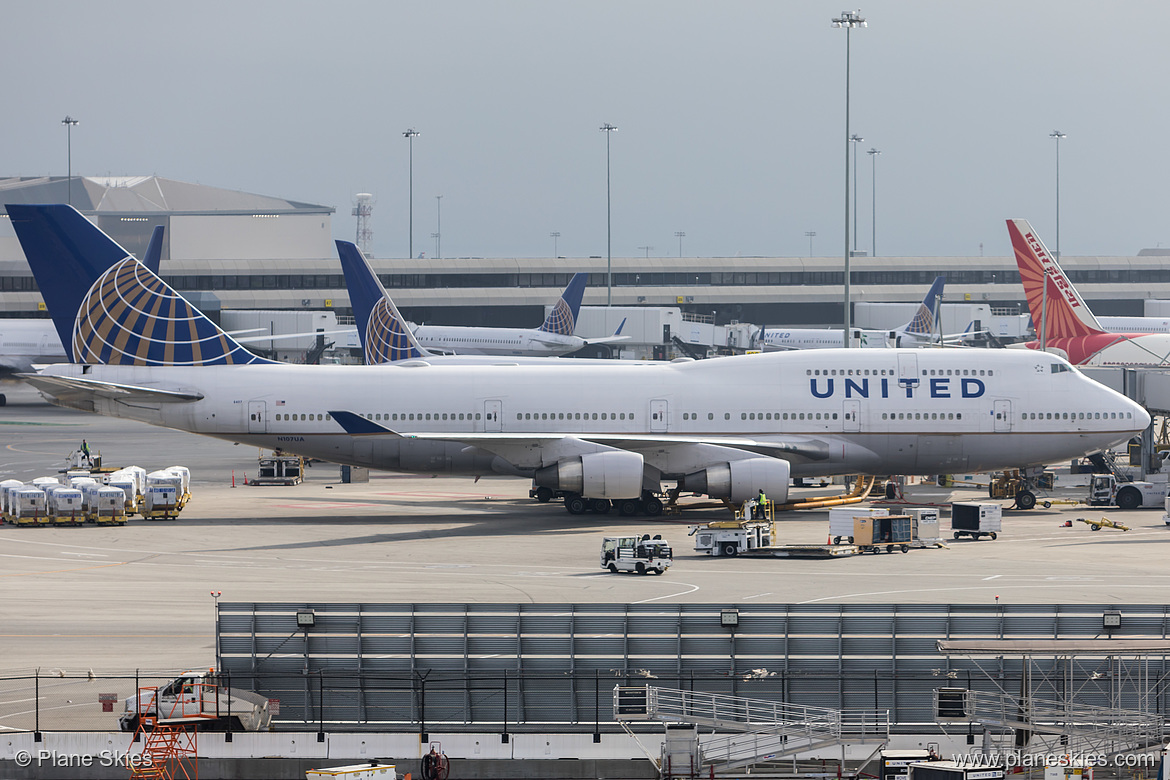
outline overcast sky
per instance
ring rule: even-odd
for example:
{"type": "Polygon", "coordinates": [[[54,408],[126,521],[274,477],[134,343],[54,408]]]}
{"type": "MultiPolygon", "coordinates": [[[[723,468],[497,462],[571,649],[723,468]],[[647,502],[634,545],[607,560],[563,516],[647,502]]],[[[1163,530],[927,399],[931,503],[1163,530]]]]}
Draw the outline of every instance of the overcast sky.
{"type": "MultiPolygon", "coordinates": [[[[353,194],[374,193],[372,252],[380,258],[407,255],[408,145],[402,131],[414,127],[414,250],[433,257],[437,195],[442,195],[443,256],[549,257],[557,230],[561,256],[606,254],[606,121],[620,128],[612,138],[613,256],[677,256],[680,230],[686,256],[807,255],[813,230],[813,255],[841,255],[844,247],[845,31],[830,26],[843,7],[823,2],[469,0],[465,2],[247,2],[64,2],[4,3],[1,175],[66,174],[66,113],[81,120],[72,133],[75,175],[147,174],[333,206],[336,237],[354,239],[353,194]]],[[[859,155],[859,249],[871,246],[871,148],[876,147],[877,254],[892,256],[1010,254],[1004,219],[1028,218],[1052,248],[1056,243],[1055,128],[1067,134],[1060,147],[1061,249],[1065,255],[1132,255],[1143,247],[1170,246],[1168,158],[1161,132],[1170,122],[1167,2],[900,0],[861,7],[869,27],[852,32],[852,130],[864,138],[859,155]]]]}

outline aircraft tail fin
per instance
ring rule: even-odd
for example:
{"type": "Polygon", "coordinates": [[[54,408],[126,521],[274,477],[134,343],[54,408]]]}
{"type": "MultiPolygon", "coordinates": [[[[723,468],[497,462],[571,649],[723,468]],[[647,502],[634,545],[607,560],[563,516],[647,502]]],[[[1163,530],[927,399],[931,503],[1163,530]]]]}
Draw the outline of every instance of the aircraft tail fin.
{"type": "Polygon", "coordinates": [[[365,358],[367,365],[393,362],[414,358],[426,357],[432,354],[420,345],[359,248],[352,242],[337,240],[336,245],[343,269],[365,358]]]}
{"type": "Polygon", "coordinates": [[[249,352],[183,298],[177,292],[73,208],[66,205],[10,205],[6,208],[67,354],[73,362],[118,365],[216,365],[270,362],[249,352]]]}
{"type": "Polygon", "coordinates": [[[145,253],[141,261],[153,274],[160,275],[161,256],[165,227],[160,224],[153,229],[151,238],[145,253]]]}
{"type": "Polygon", "coordinates": [[[588,277],[587,273],[579,272],[574,275],[539,330],[560,335],[573,335],[584,291],[588,277]]]}
{"type": "Polygon", "coordinates": [[[1007,220],[1008,229],[1032,319],[1038,330],[1043,320],[1047,338],[1075,338],[1104,332],[1099,323],[1057,262],[1050,254],[1027,220],[1007,220]],[[1043,315],[1044,301],[1045,268],[1047,271],[1047,313],[1043,315]]]}
{"type": "Polygon", "coordinates": [[[932,284],[914,316],[902,329],[903,333],[928,338],[935,332],[939,306],[943,293],[945,277],[939,275],[932,284]]]}

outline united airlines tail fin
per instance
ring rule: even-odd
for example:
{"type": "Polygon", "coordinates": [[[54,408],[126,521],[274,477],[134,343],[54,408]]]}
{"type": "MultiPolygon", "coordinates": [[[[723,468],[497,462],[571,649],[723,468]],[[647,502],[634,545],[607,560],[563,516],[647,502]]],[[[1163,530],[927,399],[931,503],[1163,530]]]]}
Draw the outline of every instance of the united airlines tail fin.
{"type": "Polygon", "coordinates": [[[1057,262],[1050,254],[1027,220],[1007,220],[1007,225],[1032,318],[1038,331],[1043,320],[1047,338],[1074,338],[1104,332],[1099,323],[1057,262]],[[1044,314],[1044,283],[1047,268],[1047,310],[1044,314]]]}
{"type": "Polygon", "coordinates": [[[352,242],[337,240],[336,244],[346,281],[366,364],[378,364],[428,356],[432,354],[420,345],[359,248],[352,242]]]}
{"type": "Polygon", "coordinates": [[[562,335],[573,335],[588,275],[585,273],[576,273],[572,278],[559,299],[539,329],[546,332],[562,335]]]}
{"type": "Polygon", "coordinates": [[[153,274],[160,275],[161,256],[163,240],[165,230],[165,226],[159,225],[154,228],[146,251],[141,261],[153,274]]]}
{"type": "Polygon", "coordinates": [[[937,276],[912,319],[900,330],[904,333],[928,339],[935,333],[939,304],[942,298],[945,281],[945,277],[937,276]]]}
{"type": "Polygon", "coordinates": [[[73,362],[118,365],[222,365],[272,362],[253,355],[186,301],[177,292],[73,208],[66,205],[10,205],[6,208],[67,354],[73,362]]]}

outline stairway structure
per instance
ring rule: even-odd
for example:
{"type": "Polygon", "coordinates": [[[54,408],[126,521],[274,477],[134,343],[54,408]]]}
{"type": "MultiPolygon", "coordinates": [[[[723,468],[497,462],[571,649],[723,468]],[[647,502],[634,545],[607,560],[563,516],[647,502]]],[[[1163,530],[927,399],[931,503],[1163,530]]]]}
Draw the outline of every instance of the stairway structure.
{"type": "Polygon", "coordinates": [[[883,710],[839,710],[740,697],[650,686],[627,688],[618,686],[614,692],[614,717],[628,729],[628,722],[654,720],[662,723],[709,727],[716,730],[716,736],[699,740],[696,729],[693,758],[683,773],[673,772],[677,753],[661,756],[659,765],[664,777],[695,776],[699,773],[729,770],[832,746],[852,744],[886,745],[889,735],[889,714],[883,710]]]}

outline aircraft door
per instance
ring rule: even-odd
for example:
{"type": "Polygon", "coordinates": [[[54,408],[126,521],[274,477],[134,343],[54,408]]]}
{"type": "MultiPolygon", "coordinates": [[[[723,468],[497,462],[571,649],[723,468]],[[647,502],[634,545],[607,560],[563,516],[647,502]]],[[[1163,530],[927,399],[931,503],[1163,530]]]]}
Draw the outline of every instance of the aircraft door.
{"type": "Polygon", "coordinates": [[[1011,404],[1010,400],[996,400],[994,403],[994,430],[997,432],[1006,432],[1011,431],[1011,404]]]}
{"type": "Polygon", "coordinates": [[[502,432],[502,400],[492,399],[484,401],[484,432],[502,432]]]}
{"type": "Polygon", "coordinates": [[[917,386],[919,382],[919,378],[917,354],[912,352],[906,352],[904,353],[898,353],[898,380],[899,384],[917,386]]]}
{"type": "Polygon", "coordinates": [[[665,399],[653,399],[650,403],[650,432],[667,432],[669,425],[669,412],[668,401],[665,399]]]}
{"type": "Polygon", "coordinates": [[[266,401],[248,401],[248,407],[249,420],[248,423],[248,433],[267,433],[266,401]]]}
{"type": "Polygon", "coordinates": [[[859,419],[860,411],[860,402],[856,400],[845,400],[843,403],[843,431],[847,433],[860,432],[860,423],[859,419]]]}

